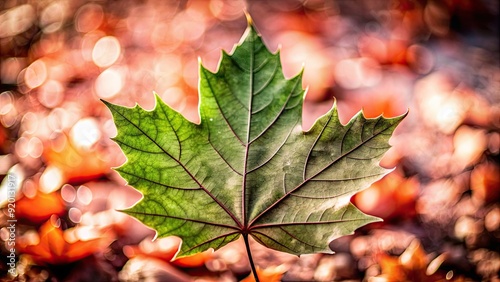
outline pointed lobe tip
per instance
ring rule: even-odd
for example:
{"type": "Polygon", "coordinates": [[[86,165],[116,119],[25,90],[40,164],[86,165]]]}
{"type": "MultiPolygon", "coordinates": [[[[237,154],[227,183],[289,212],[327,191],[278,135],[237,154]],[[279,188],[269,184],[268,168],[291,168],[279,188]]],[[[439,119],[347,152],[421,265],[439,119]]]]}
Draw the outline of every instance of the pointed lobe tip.
{"type": "Polygon", "coordinates": [[[245,11],[245,14],[248,25],[251,26],[253,25],[253,20],[251,16],[248,12],[249,11],[245,11]]]}

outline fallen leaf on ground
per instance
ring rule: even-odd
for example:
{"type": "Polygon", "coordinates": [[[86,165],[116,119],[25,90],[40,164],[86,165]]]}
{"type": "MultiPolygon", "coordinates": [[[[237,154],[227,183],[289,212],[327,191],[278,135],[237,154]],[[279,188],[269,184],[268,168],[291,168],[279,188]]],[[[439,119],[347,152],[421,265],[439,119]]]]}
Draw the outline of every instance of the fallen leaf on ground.
{"type": "MultiPolygon", "coordinates": [[[[277,282],[281,281],[281,279],[286,270],[284,267],[280,266],[274,267],[270,267],[263,269],[257,266],[256,269],[259,279],[259,281],[264,282],[277,282]]],[[[255,282],[255,279],[252,273],[250,275],[241,281],[242,282],[255,282]]]]}
{"type": "Polygon", "coordinates": [[[57,192],[53,192],[48,194],[38,191],[34,197],[29,197],[25,196],[20,199],[15,203],[16,211],[16,217],[26,219],[31,222],[36,223],[41,223],[49,219],[52,215],[56,215],[61,216],[66,212],[66,208],[63,201],[61,197],[57,192]]]}
{"type": "Polygon", "coordinates": [[[34,261],[40,264],[67,264],[81,259],[102,250],[110,244],[113,239],[109,233],[104,233],[87,240],[81,240],[70,233],[75,230],[69,229],[63,231],[57,223],[57,217],[54,216],[42,225],[39,230],[37,235],[28,238],[21,236],[18,240],[16,245],[21,253],[30,255],[34,261]],[[69,243],[69,237],[72,237],[69,243]]]}

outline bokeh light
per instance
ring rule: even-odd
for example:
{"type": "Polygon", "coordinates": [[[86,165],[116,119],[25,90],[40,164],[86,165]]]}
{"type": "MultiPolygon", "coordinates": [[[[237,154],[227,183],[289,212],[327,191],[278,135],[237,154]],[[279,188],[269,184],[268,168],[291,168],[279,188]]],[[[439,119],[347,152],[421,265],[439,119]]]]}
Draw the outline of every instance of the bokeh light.
{"type": "Polygon", "coordinates": [[[77,190],[77,199],[81,204],[86,205],[90,204],[90,203],[92,200],[92,192],[88,187],[81,185],[77,190]]]}
{"type": "Polygon", "coordinates": [[[23,184],[22,189],[23,195],[27,197],[32,199],[33,198],[36,196],[38,188],[36,184],[32,179],[27,179],[23,184]]]}
{"type": "Polygon", "coordinates": [[[25,58],[15,57],[10,57],[2,61],[0,67],[0,78],[3,83],[8,84],[15,84],[18,76],[21,71],[25,66],[26,62],[25,58]]]}
{"type": "Polygon", "coordinates": [[[34,7],[29,4],[23,4],[9,9],[0,14],[0,38],[4,38],[14,36],[21,33],[25,31],[33,25],[36,17],[36,13],[34,7]]]}
{"type": "Polygon", "coordinates": [[[77,194],[76,195],[76,190],[72,185],[66,184],[61,188],[61,195],[64,201],[69,202],[67,203],[72,203],[76,200],[77,194]]]}
{"type": "Polygon", "coordinates": [[[28,112],[22,117],[21,124],[22,130],[27,134],[34,134],[38,129],[39,123],[40,121],[37,115],[37,113],[33,112],[28,112]]]}
{"type": "Polygon", "coordinates": [[[68,7],[66,1],[54,1],[47,6],[46,6],[41,13],[40,18],[40,23],[42,30],[46,33],[51,33],[55,32],[60,29],[63,25],[67,14],[68,7]]]}
{"type": "Polygon", "coordinates": [[[124,85],[124,70],[117,68],[109,68],[102,72],[97,78],[95,82],[95,90],[98,97],[105,99],[111,98],[119,93],[122,89],[124,85]]]}
{"type": "Polygon", "coordinates": [[[78,121],[72,128],[70,132],[70,136],[76,146],[87,149],[90,149],[96,142],[100,140],[101,136],[101,131],[95,119],[91,118],[86,118],[78,121]]]}
{"type": "Polygon", "coordinates": [[[96,42],[92,52],[92,57],[93,61],[97,66],[102,67],[106,67],[110,66],[116,62],[120,56],[121,52],[121,48],[120,43],[116,37],[110,36],[106,36],[101,38],[96,42]]]}
{"type": "Polygon", "coordinates": [[[81,220],[82,213],[80,209],[72,207],[72,208],[69,209],[68,214],[70,220],[75,223],[79,223],[81,220]]]}
{"type": "Polygon", "coordinates": [[[28,155],[33,158],[38,158],[42,155],[43,149],[43,145],[40,139],[36,137],[32,137],[28,142],[27,147],[28,155]]]}
{"type": "Polygon", "coordinates": [[[14,107],[13,102],[13,97],[11,92],[10,91],[7,91],[0,93],[0,115],[5,115],[11,111],[14,107]]]}
{"type": "Polygon", "coordinates": [[[102,7],[98,4],[94,3],[91,3],[81,6],[76,13],[76,30],[83,33],[87,33],[96,30],[101,24],[104,18],[104,13],[102,7]]]}
{"type": "Polygon", "coordinates": [[[36,60],[38,61],[33,62],[26,70],[24,79],[27,86],[31,88],[35,88],[38,87],[43,84],[46,80],[48,76],[46,63],[41,60],[36,60]]]}
{"type": "Polygon", "coordinates": [[[63,175],[60,169],[54,166],[48,166],[43,172],[40,178],[40,182],[39,186],[41,191],[48,194],[49,193],[53,192],[60,188],[63,183],[63,175]]]}
{"type": "Polygon", "coordinates": [[[372,59],[368,58],[362,58],[358,59],[348,59],[340,61],[335,67],[335,79],[338,84],[344,88],[349,89],[355,89],[361,87],[371,87],[376,85],[381,81],[382,75],[380,67],[376,61],[372,59]]]}
{"type": "Polygon", "coordinates": [[[48,108],[53,108],[58,106],[64,99],[63,93],[64,89],[63,85],[59,81],[53,80],[49,80],[43,84],[38,94],[38,99],[42,105],[48,108]]]}

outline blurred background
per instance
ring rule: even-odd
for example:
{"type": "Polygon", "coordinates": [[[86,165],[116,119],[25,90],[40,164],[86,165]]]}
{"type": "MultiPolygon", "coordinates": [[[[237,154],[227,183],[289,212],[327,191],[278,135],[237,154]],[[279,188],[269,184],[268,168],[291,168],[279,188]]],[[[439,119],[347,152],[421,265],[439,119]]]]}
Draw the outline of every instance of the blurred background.
{"type": "Polygon", "coordinates": [[[173,237],[150,242],[155,233],[117,210],[130,206],[142,197],[111,169],[126,161],[118,146],[109,139],[117,133],[110,114],[100,99],[127,106],[137,103],[150,110],[154,105],[153,91],[157,92],[164,101],[193,121],[198,122],[198,57],[208,69],[216,70],[222,49],[230,52],[246,28],[245,10],[249,11],[269,50],[280,50],[285,77],[295,76],[304,66],[303,88],[308,88],[303,114],[305,130],[330,108],[335,97],[343,123],[362,109],[366,117],[395,116],[410,111],[391,139],[392,147],[381,162],[383,166],[396,169],[351,200],[363,211],[383,218],[384,222],[365,226],[355,233],[330,243],[335,255],[316,254],[297,257],[252,245],[255,260],[265,281],[500,281],[500,107],[499,2],[494,0],[358,0],[292,0],[270,1],[211,0],[123,1],[101,0],[1,0],[0,5],[0,199],[4,212],[0,214],[0,277],[4,281],[240,281],[249,275],[250,269],[242,241],[235,242],[214,253],[208,252],[171,262],[180,241],[173,237]],[[15,276],[8,274],[10,253],[7,203],[9,182],[16,189],[15,276]]]}

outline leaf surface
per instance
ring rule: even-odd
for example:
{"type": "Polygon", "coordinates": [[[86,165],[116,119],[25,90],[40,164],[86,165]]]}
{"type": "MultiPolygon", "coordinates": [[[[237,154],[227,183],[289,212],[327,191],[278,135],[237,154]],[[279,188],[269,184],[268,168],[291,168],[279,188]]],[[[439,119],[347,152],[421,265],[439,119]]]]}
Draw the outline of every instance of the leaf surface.
{"type": "Polygon", "coordinates": [[[394,129],[404,117],[365,119],[360,111],[346,126],[340,123],[335,105],[306,132],[302,131],[302,108],[304,93],[301,84],[301,73],[289,80],[284,77],[278,53],[270,53],[251,23],[240,41],[231,54],[223,53],[217,72],[213,73],[200,64],[200,124],[193,124],[156,97],[156,106],[151,112],[138,107],[128,108],[104,102],[112,112],[119,133],[114,139],[120,146],[129,160],[117,170],[130,184],[144,194],[143,199],[126,212],[156,230],[160,237],[173,235],[181,237],[183,241],[179,256],[194,254],[210,248],[217,249],[236,239],[242,234],[249,235],[267,247],[294,254],[321,252],[331,252],[328,245],[331,240],[352,233],[356,228],[380,219],[362,213],[350,203],[351,196],[365,188],[388,172],[377,164],[389,147],[388,141],[394,129]]]}

